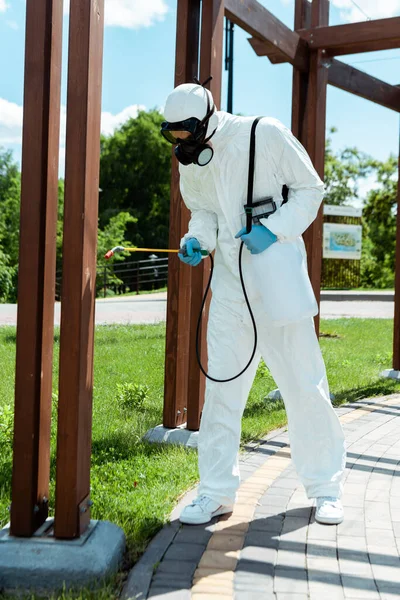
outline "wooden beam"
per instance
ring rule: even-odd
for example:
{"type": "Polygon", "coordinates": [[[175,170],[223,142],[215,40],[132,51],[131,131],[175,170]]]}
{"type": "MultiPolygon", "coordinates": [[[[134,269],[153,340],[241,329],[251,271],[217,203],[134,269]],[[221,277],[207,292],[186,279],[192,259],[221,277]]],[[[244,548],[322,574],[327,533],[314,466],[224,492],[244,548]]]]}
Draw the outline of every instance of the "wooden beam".
{"type": "Polygon", "coordinates": [[[389,84],[374,77],[340,61],[333,59],[328,70],[328,83],[336,87],[353,94],[400,113],[400,88],[389,84]]]}
{"type": "Polygon", "coordinates": [[[26,0],[26,31],[21,199],[16,369],[11,520],[11,532],[13,536],[31,536],[46,519],[48,514],[53,341],[55,285],[56,235],[58,192],[58,164],[59,144],[63,0],[26,0]]]}
{"type": "Polygon", "coordinates": [[[280,50],[275,45],[268,41],[262,40],[256,37],[253,37],[248,39],[249,42],[257,56],[261,57],[265,56],[269,59],[272,64],[280,64],[289,62],[287,56],[280,50]]]}
{"type": "MultiPolygon", "coordinates": [[[[189,355],[190,315],[190,309],[192,267],[183,264],[175,254],[169,254],[166,343],[163,421],[164,427],[173,428],[187,421],[189,355]]],[[[175,64],[175,86],[193,82],[193,77],[198,75],[200,20],[200,0],[178,0],[177,11],[176,55],[175,64]]],[[[182,200],[179,188],[179,179],[178,162],[172,154],[171,196],[170,207],[169,243],[171,248],[178,248],[183,235],[187,233],[190,214],[182,200]]]]}
{"type": "MultiPolygon", "coordinates": [[[[224,0],[202,0],[202,22],[200,68],[200,80],[204,82],[211,74],[213,78],[208,86],[213,96],[215,104],[220,108],[221,96],[223,50],[224,8],[224,0]]],[[[190,326],[189,380],[187,425],[188,429],[193,430],[199,429],[201,413],[203,408],[205,389],[205,378],[199,368],[196,355],[196,333],[198,318],[204,293],[210,275],[210,262],[208,258],[192,271],[191,319],[190,326]]],[[[203,318],[200,335],[200,354],[203,366],[207,366],[207,322],[211,293],[203,313],[203,318]]]]}
{"type": "Polygon", "coordinates": [[[394,323],[393,346],[393,369],[399,371],[400,371],[400,144],[399,147],[398,179],[397,200],[397,219],[396,242],[395,265],[395,306],[394,323]]]}
{"type": "Polygon", "coordinates": [[[302,38],[308,42],[310,48],[316,49],[324,49],[331,55],[341,55],[391,49],[400,47],[400,17],[394,17],[385,19],[367,21],[356,23],[332,26],[317,26],[313,25],[311,29],[298,30],[297,32],[302,38]]]}
{"type": "Polygon", "coordinates": [[[104,0],[70,0],[70,13],[67,110],[67,125],[63,255],[62,306],[61,313],[59,397],[56,484],[55,533],[56,538],[71,539],[77,537],[86,530],[90,521],[90,476],[93,376],[94,314],[95,303],[100,141],[104,0]]]}
{"type": "MultiPolygon", "coordinates": [[[[333,86],[358,96],[400,113],[400,90],[398,86],[391,85],[349,65],[333,58],[326,58],[325,62],[328,64],[328,83],[333,86]]],[[[273,45],[258,38],[250,38],[249,42],[258,56],[266,56],[272,64],[279,64],[288,62],[287,57],[280,51],[276,49],[273,45]]]]}
{"type": "Polygon", "coordinates": [[[289,62],[298,68],[304,71],[308,70],[308,50],[307,45],[298,34],[290,29],[279,20],[275,16],[256,0],[225,0],[225,15],[233,22],[239,26],[251,35],[260,39],[265,40],[273,45],[287,57],[289,62]]]}
{"type": "MultiPolygon", "coordinates": [[[[309,77],[308,69],[306,72],[294,67],[293,72],[292,95],[292,132],[299,140],[305,143],[306,125],[306,107],[309,77]]],[[[311,6],[308,0],[295,0],[295,12],[294,29],[308,28],[311,24],[311,6]]]]}
{"type": "MultiPolygon", "coordinates": [[[[310,67],[306,97],[304,120],[302,131],[302,141],[309,154],[315,168],[323,181],[324,179],[325,147],[326,113],[326,107],[328,76],[328,69],[322,50],[310,50],[310,67]]],[[[308,267],[311,281],[318,304],[320,304],[320,294],[322,259],[323,213],[322,205],[315,220],[305,233],[304,238],[307,250],[308,260],[308,267]]],[[[329,0],[313,0],[311,10],[311,26],[328,26],[329,12],[329,0]]],[[[319,315],[316,316],[315,323],[317,333],[319,333],[319,315]]]]}

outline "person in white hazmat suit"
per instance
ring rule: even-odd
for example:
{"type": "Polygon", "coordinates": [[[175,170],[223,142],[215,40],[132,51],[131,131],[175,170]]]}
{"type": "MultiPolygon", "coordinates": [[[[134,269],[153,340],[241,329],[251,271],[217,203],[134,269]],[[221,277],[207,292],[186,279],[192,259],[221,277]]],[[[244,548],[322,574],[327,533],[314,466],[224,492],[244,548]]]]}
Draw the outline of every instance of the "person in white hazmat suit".
{"type": "Polygon", "coordinates": [[[240,481],[238,461],[242,416],[261,355],[281,392],[287,412],[292,460],[309,498],[316,498],[316,518],[320,523],[337,524],[343,520],[343,508],[340,500],[346,456],[344,435],[338,418],[331,404],[325,368],[312,318],[318,311],[316,302],[302,302],[298,271],[309,285],[304,244],[301,235],[315,219],[323,197],[324,187],[304,148],[282,123],[272,118],[261,118],[256,131],[254,201],[268,197],[274,199],[276,210],[246,234],[244,206],[247,198],[250,134],[254,118],[237,116],[217,110],[210,91],[198,84],[184,84],[175,88],[166,101],[161,134],[175,146],[175,153],[180,163],[180,187],[183,199],[191,214],[188,232],[181,241],[180,259],[193,267],[201,263],[200,248],[215,252],[215,266],[207,334],[208,354],[208,373],[215,379],[227,379],[242,371],[250,358],[254,342],[254,332],[240,282],[238,262],[240,245],[244,242],[242,267],[246,287],[258,330],[257,353],[249,368],[236,380],[224,384],[207,380],[205,402],[200,425],[198,448],[200,479],[197,498],[183,510],[179,521],[190,524],[206,523],[214,517],[232,511],[240,481]],[[289,312],[282,322],[269,316],[282,305],[287,305],[289,312]],[[279,283],[287,267],[289,271],[287,289],[279,283]],[[288,202],[283,204],[282,185],[289,187],[288,202]],[[282,259],[287,249],[294,253],[286,266],[282,259]],[[289,289],[293,281],[300,289],[289,289]],[[268,300],[268,290],[276,291],[268,300]]]}

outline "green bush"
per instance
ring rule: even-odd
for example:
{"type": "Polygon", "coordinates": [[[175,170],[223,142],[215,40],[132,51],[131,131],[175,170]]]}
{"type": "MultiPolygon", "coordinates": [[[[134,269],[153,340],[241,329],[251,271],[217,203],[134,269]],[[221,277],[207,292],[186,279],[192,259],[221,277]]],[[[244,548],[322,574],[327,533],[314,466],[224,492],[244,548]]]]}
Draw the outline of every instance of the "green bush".
{"type": "Polygon", "coordinates": [[[149,386],[128,382],[121,384],[117,384],[117,401],[122,408],[127,409],[141,409],[148,398],[150,390],[149,386]]]}
{"type": "Polygon", "coordinates": [[[9,450],[11,451],[13,439],[13,410],[11,405],[6,404],[0,407],[0,448],[3,452],[9,450]]]}

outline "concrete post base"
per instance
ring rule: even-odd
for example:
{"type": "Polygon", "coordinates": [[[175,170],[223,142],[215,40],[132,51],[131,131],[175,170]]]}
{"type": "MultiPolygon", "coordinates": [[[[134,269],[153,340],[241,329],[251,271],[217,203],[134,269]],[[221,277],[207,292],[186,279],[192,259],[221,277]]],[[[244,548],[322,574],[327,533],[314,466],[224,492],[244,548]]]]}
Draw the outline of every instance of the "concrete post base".
{"type": "Polygon", "coordinates": [[[9,524],[0,533],[0,592],[16,595],[21,595],[31,592],[42,594],[62,590],[64,584],[67,589],[79,589],[85,587],[99,587],[105,579],[116,572],[122,560],[125,547],[125,537],[123,531],[112,523],[92,520],[88,529],[79,539],[66,541],[55,539],[53,533],[53,519],[48,519],[41,529],[31,538],[17,538],[9,535],[9,524]]]}
{"type": "Polygon", "coordinates": [[[193,431],[186,429],[186,424],[173,429],[166,428],[161,425],[155,427],[149,430],[145,435],[143,439],[150,442],[157,443],[181,444],[187,447],[197,448],[198,442],[198,431],[193,431]]]}
{"type": "Polygon", "coordinates": [[[400,371],[392,369],[386,369],[380,373],[380,375],[382,378],[393,379],[399,381],[400,381],[400,371]]]}

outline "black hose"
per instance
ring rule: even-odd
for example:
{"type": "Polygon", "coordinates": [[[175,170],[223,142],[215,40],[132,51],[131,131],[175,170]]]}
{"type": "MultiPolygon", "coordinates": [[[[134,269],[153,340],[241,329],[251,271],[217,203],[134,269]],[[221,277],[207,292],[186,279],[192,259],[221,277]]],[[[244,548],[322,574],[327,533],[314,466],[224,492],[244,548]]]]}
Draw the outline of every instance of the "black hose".
{"type": "Polygon", "coordinates": [[[196,333],[196,354],[198,363],[201,371],[209,380],[220,383],[230,382],[238,378],[248,369],[252,362],[256,353],[258,338],[257,329],[255,320],[247,294],[244,281],[242,267],[242,255],[244,243],[242,242],[240,247],[239,256],[239,267],[240,279],[244,296],[252,322],[254,331],[254,348],[250,360],[241,372],[235,376],[227,379],[215,379],[206,372],[201,363],[199,344],[199,337],[203,311],[207,298],[212,280],[214,268],[214,261],[212,255],[209,255],[211,262],[211,270],[209,279],[201,306],[196,333]]]}

